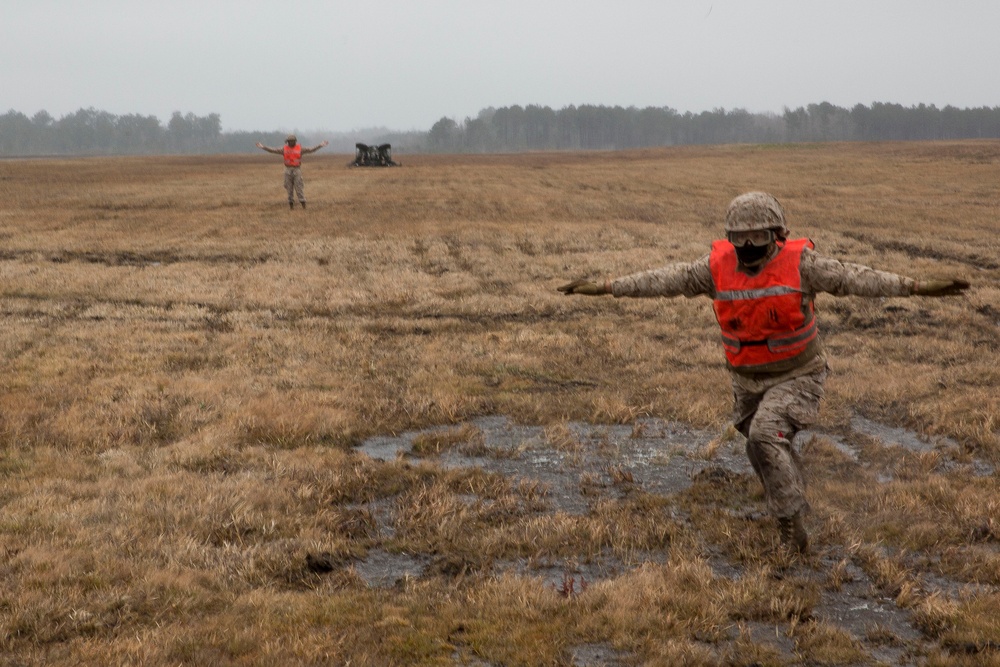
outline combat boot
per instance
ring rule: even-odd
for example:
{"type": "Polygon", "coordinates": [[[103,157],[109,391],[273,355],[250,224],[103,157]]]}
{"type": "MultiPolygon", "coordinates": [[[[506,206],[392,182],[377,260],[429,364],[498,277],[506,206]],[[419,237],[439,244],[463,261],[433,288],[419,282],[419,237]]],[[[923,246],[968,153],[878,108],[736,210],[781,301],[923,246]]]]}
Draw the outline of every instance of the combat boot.
{"type": "Polygon", "coordinates": [[[789,517],[779,517],[778,521],[780,536],[782,543],[802,554],[808,553],[808,535],[805,529],[803,519],[803,513],[801,511],[789,517]]]}
{"type": "Polygon", "coordinates": [[[288,202],[289,204],[290,209],[294,210],[294,201],[289,200],[291,201],[288,202]]]}
{"type": "Polygon", "coordinates": [[[302,200],[304,201],[299,202],[301,203],[301,206],[304,210],[306,207],[306,201],[302,200]]]}

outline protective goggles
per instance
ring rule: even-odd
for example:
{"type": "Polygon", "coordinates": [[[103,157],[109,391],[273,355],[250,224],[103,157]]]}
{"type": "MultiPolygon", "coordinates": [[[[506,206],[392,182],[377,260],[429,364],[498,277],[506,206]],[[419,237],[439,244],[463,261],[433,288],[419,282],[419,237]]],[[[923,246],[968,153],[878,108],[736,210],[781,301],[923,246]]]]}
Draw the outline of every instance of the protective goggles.
{"type": "Polygon", "coordinates": [[[766,246],[773,242],[776,238],[773,230],[769,229],[758,229],[760,230],[736,231],[727,232],[727,239],[736,247],[742,247],[748,243],[753,246],[757,247],[766,246]]]}

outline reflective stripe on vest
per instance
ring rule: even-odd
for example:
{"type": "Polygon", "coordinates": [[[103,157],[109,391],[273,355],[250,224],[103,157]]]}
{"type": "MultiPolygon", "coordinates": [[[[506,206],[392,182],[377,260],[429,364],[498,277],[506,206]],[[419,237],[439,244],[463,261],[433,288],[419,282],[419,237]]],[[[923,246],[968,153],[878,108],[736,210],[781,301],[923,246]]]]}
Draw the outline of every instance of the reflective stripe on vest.
{"type": "Polygon", "coordinates": [[[818,332],[811,299],[806,299],[801,290],[800,262],[803,249],[814,245],[806,238],[779,243],[779,252],[753,277],[739,271],[735,248],[727,240],[713,242],[710,265],[716,293],[712,306],[722,331],[722,340],[727,359],[732,367],[748,370],[792,358],[805,351],[810,342],[817,338],[818,332]]]}
{"type": "Polygon", "coordinates": [[[290,167],[299,167],[301,163],[302,149],[301,144],[297,144],[293,147],[290,147],[286,144],[283,148],[284,165],[290,167]]]}
{"type": "Polygon", "coordinates": [[[769,351],[776,353],[794,349],[807,343],[818,335],[818,328],[815,318],[810,314],[809,322],[796,332],[783,336],[773,336],[765,340],[748,340],[742,341],[723,332],[722,337],[724,347],[737,353],[745,346],[762,346],[766,345],[769,351]]]}

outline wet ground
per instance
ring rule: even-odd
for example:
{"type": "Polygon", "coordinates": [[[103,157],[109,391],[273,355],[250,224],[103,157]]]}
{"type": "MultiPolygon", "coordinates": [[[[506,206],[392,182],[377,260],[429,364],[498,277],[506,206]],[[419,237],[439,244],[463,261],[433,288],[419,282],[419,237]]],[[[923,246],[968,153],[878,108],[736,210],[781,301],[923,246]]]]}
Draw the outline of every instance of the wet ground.
{"type": "MultiPolygon", "coordinates": [[[[528,480],[543,483],[549,491],[551,510],[580,515],[588,510],[589,501],[581,487],[581,478],[588,479],[594,487],[622,486],[626,481],[654,494],[675,493],[690,486],[694,475],[709,466],[738,473],[751,471],[745,455],[733,453],[730,447],[720,446],[710,460],[697,458],[696,450],[719,436],[714,433],[695,430],[675,423],[654,419],[641,419],[630,425],[595,426],[582,423],[568,423],[563,431],[554,433],[541,427],[519,425],[503,417],[485,417],[470,422],[483,436],[482,450],[490,455],[467,456],[461,448],[450,449],[438,459],[445,467],[475,467],[519,481],[528,480]]],[[[358,450],[375,459],[388,460],[410,452],[417,437],[433,433],[435,429],[404,433],[395,437],[375,437],[363,443],[358,450]]]]}
{"type": "MultiPolygon", "coordinates": [[[[698,475],[754,474],[744,454],[742,437],[731,433],[729,438],[659,419],[641,419],[630,425],[599,425],[572,422],[555,428],[519,425],[504,417],[495,416],[476,419],[464,425],[483,437],[474,447],[448,447],[433,460],[448,468],[474,467],[518,481],[540,484],[547,488],[547,510],[579,515],[587,513],[593,498],[587,487],[599,489],[599,494],[623,496],[636,487],[653,494],[674,494],[689,488],[698,475]]],[[[914,625],[910,610],[898,607],[846,553],[827,550],[809,571],[795,573],[821,583],[822,598],[812,611],[816,617],[849,633],[874,659],[885,664],[904,664],[911,650],[927,641],[914,625]],[[834,591],[828,584],[828,572],[838,567],[840,585],[834,591]]],[[[578,594],[592,583],[613,578],[645,562],[665,562],[664,553],[637,554],[627,563],[607,553],[581,561],[530,562],[526,560],[493,563],[495,573],[510,572],[539,578],[549,587],[564,595],[578,594]]],[[[390,587],[402,579],[422,576],[432,562],[429,556],[391,553],[376,548],[353,566],[357,574],[372,587],[390,587]]],[[[850,425],[856,435],[874,446],[901,447],[914,453],[957,449],[957,443],[945,438],[931,439],[855,415],[850,425]]],[[[413,456],[415,441],[456,429],[452,426],[372,438],[361,444],[357,450],[376,460],[413,456]]],[[[743,628],[755,643],[769,646],[787,660],[794,659],[794,644],[782,629],[765,623],[746,623],[743,628]]],[[[602,644],[575,647],[572,652],[573,665],[628,665],[629,658],[602,644]]],[[[815,437],[824,439],[853,461],[859,461],[859,449],[847,443],[858,441],[816,431],[804,431],[797,436],[797,446],[815,437]]],[[[744,572],[720,558],[712,562],[716,576],[738,580],[744,572]]],[[[964,586],[935,576],[925,582],[930,590],[957,594],[964,586]]],[[[382,530],[390,532],[391,506],[384,504],[367,508],[378,520],[382,530]]],[[[973,475],[993,475],[994,467],[982,461],[964,464],[973,475]]],[[[488,665],[464,656],[466,664],[488,665]]],[[[878,479],[883,482],[892,478],[886,474],[878,479]]]]}

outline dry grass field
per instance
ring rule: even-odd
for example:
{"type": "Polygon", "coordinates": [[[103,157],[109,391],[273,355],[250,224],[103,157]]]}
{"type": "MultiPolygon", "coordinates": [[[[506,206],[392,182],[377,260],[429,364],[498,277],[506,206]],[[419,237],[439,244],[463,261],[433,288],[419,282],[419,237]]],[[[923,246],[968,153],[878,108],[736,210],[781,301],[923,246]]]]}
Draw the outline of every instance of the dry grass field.
{"type": "Polygon", "coordinates": [[[693,147],[631,152],[480,156],[398,156],[402,169],[347,169],[348,156],[316,154],[303,161],[309,209],[287,210],[280,162],[268,156],[0,161],[0,481],[0,665],[872,665],[1000,665],[1000,333],[1000,142],[693,147]],[[810,236],[823,254],[917,277],[962,277],[973,283],[965,297],[867,300],[820,295],[816,306],[832,370],[817,432],[798,441],[809,473],[813,554],[794,559],[780,548],[759,486],[728,423],[731,394],[709,299],[564,298],[554,287],[575,278],[619,275],[700,257],[719,234],[728,200],[751,188],[771,191],[785,206],[793,233],[810,236]]]}

